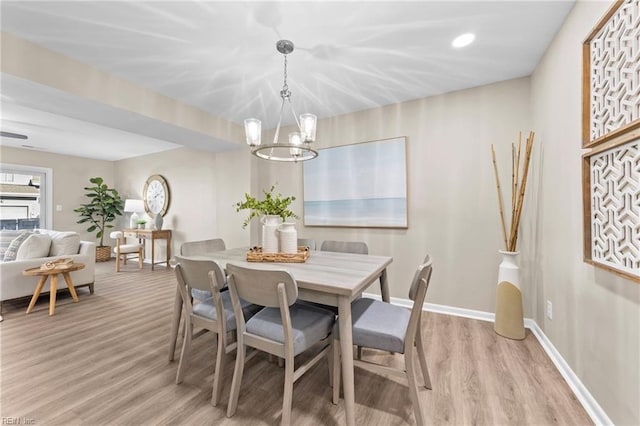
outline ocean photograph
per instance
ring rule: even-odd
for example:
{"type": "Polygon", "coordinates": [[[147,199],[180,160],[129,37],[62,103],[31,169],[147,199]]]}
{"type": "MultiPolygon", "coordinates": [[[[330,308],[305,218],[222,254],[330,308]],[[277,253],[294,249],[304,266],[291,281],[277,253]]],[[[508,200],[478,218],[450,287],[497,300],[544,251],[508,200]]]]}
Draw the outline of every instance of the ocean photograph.
{"type": "Polygon", "coordinates": [[[304,164],[303,170],[304,182],[304,226],[388,227],[395,228],[404,228],[408,226],[407,215],[406,162],[405,137],[386,140],[322,149],[318,158],[304,164]]]}

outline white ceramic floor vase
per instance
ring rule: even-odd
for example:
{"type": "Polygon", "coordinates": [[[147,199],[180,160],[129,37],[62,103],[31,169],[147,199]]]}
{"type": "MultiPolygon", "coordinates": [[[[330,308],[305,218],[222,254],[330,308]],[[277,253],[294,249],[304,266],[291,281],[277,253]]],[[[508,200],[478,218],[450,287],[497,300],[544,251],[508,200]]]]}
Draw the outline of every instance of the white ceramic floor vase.
{"type": "Polygon", "coordinates": [[[297,232],[295,228],[295,223],[290,222],[286,222],[278,226],[278,231],[280,246],[280,252],[287,254],[297,254],[297,232]]]}
{"type": "Polygon", "coordinates": [[[261,219],[262,225],[262,253],[278,253],[279,249],[277,230],[281,220],[280,216],[274,215],[266,215],[261,219]]]}
{"type": "Polygon", "coordinates": [[[520,287],[520,276],[517,261],[518,252],[514,252],[499,250],[502,257],[502,261],[499,266],[499,270],[497,290],[496,312],[495,317],[494,329],[497,334],[512,339],[520,340],[525,338],[522,295],[520,287]]]}

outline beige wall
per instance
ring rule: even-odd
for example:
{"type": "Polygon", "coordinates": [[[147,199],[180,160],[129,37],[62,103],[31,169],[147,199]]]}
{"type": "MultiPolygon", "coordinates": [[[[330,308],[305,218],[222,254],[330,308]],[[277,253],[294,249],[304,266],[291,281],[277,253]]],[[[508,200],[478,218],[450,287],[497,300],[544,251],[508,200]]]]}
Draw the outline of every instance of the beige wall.
{"type": "MultiPolygon", "coordinates": [[[[364,229],[304,227],[299,219],[298,235],[315,239],[318,245],[325,239],[360,240],[367,242],[371,254],[389,255],[395,258],[389,270],[391,296],[407,298],[409,284],[416,267],[428,252],[434,260],[434,274],[427,298],[428,302],[493,312],[501,236],[490,150],[492,142],[500,154],[503,179],[507,179],[512,141],[516,141],[519,130],[525,132],[531,129],[529,78],[523,78],[322,120],[318,124],[318,144],[320,148],[401,136],[407,137],[408,200],[409,229],[364,229]]],[[[297,196],[295,211],[302,216],[302,165],[278,164],[260,161],[253,189],[267,188],[275,182],[283,194],[297,196]]]]}
{"type": "Polygon", "coordinates": [[[624,425],[640,425],[640,285],[585,264],[582,260],[581,148],[581,43],[611,4],[610,2],[578,2],[532,77],[532,85],[534,121],[544,147],[538,227],[539,245],[535,258],[539,265],[539,280],[535,282],[537,296],[535,318],[546,334],[615,424],[624,425]],[[547,320],[542,312],[547,299],[554,303],[553,320],[547,320]]]}
{"type": "MultiPolygon", "coordinates": [[[[241,226],[242,222],[232,207],[234,200],[249,190],[249,178],[247,153],[240,151],[227,152],[218,154],[186,148],[180,148],[173,150],[115,162],[115,172],[117,185],[126,198],[143,199],[142,192],[146,179],[153,174],[160,174],[165,177],[170,188],[171,197],[169,209],[164,217],[163,229],[172,229],[173,253],[178,253],[181,242],[213,238],[223,238],[229,247],[248,245],[248,230],[242,230],[241,226]]],[[[121,226],[128,226],[129,213],[121,221],[121,226]]],[[[156,258],[163,258],[165,250],[161,249],[156,258]]],[[[150,251],[146,250],[145,256],[150,259],[150,251]]]]}
{"type": "MultiPolygon", "coordinates": [[[[91,234],[85,232],[86,226],[76,223],[78,216],[72,210],[88,200],[84,195],[83,187],[91,185],[88,178],[101,176],[110,187],[115,187],[114,174],[114,162],[105,161],[62,155],[52,154],[46,152],[0,146],[0,162],[5,163],[49,168],[53,169],[53,205],[62,205],[62,213],[53,208],[53,229],[60,230],[70,230],[79,232],[85,240],[96,241],[95,233],[91,234]]],[[[110,240],[106,238],[105,245],[110,240]]]]}

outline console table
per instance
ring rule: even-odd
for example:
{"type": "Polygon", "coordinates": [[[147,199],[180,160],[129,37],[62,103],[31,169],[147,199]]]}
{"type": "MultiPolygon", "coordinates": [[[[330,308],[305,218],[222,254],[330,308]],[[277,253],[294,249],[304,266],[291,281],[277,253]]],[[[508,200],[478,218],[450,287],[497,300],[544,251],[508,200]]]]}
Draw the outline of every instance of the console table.
{"type": "Polygon", "coordinates": [[[140,240],[151,240],[151,266],[153,271],[155,264],[165,263],[168,269],[170,266],[169,261],[171,257],[171,230],[134,229],[124,229],[123,232],[126,237],[136,238],[140,240]],[[157,262],[155,260],[155,240],[166,240],[166,260],[157,262]]]}

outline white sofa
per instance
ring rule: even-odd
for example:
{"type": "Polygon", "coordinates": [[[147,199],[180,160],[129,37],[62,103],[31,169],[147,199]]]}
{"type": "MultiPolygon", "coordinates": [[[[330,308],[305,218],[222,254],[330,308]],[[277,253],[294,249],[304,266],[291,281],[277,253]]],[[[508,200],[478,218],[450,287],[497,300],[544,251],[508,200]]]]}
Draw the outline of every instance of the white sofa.
{"type": "MultiPolygon", "coordinates": [[[[75,287],[88,286],[92,295],[94,290],[95,268],[95,243],[80,240],[79,234],[71,232],[60,232],[41,229],[34,232],[49,236],[51,240],[49,252],[46,256],[31,257],[26,249],[22,255],[15,260],[0,262],[0,316],[2,312],[2,301],[33,295],[39,277],[23,276],[22,272],[26,269],[39,266],[48,261],[63,257],[71,257],[75,263],[83,263],[86,268],[70,273],[75,287]]],[[[10,241],[23,231],[11,231],[1,230],[0,235],[0,243],[10,241]]],[[[49,279],[42,291],[49,292],[49,279]]],[[[64,281],[57,285],[59,289],[66,288],[64,281]]]]}

